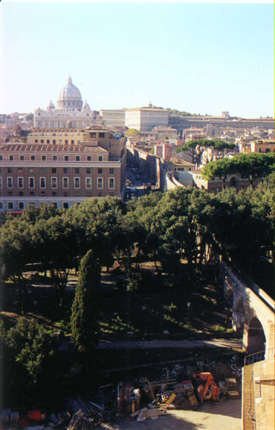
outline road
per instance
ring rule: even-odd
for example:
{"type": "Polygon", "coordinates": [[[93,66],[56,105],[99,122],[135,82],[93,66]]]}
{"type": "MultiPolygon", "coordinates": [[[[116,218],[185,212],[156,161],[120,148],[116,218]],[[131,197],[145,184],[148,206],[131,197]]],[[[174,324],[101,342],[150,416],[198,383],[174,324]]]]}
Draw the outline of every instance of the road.
{"type": "Polygon", "coordinates": [[[165,348],[184,348],[207,347],[214,347],[232,349],[241,349],[241,339],[212,339],[210,340],[162,340],[144,341],[146,340],[138,341],[100,341],[98,347],[98,348],[103,349],[142,349],[165,348]]]}
{"type": "Polygon", "coordinates": [[[120,422],[111,424],[105,424],[100,427],[100,429],[116,430],[214,430],[218,429],[225,430],[241,430],[241,400],[227,400],[223,399],[218,403],[205,403],[196,410],[171,410],[166,414],[154,420],[148,419],[142,422],[124,420],[120,422]]]}

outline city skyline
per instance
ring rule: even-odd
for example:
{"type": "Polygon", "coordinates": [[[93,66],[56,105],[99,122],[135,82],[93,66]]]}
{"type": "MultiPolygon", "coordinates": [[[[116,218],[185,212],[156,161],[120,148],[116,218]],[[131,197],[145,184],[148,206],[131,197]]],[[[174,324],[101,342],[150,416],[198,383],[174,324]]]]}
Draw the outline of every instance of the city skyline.
{"type": "Polygon", "coordinates": [[[232,116],[248,117],[273,116],[274,112],[273,7],[270,3],[261,4],[177,3],[73,3],[2,3],[1,12],[2,33],[1,54],[1,113],[32,112],[38,107],[46,108],[51,98],[55,104],[60,90],[66,83],[69,75],[93,110],[130,108],[138,106],[146,106],[151,101],[153,105],[182,110],[196,114],[221,115],[221,111],[229,111],[232,116]]]}

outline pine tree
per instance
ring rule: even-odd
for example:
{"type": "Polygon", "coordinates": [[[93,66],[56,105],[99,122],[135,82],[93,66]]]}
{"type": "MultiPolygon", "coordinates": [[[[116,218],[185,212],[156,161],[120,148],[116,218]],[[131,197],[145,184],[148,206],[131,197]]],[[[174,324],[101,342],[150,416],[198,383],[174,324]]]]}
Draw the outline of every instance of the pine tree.
{"type": "Polygon", "coordinates": [[[73,338],[77,347],[80,352],[91,352],[94,348],[97,342],[97,336],[98,326],[96,316],[96,290],[100,283],[100,274],[101,272],[100,267],[91,249],[89,250],[81,260],[77,288],[76,286],[75,296],[72,307],[71,321],[73,338]]]}

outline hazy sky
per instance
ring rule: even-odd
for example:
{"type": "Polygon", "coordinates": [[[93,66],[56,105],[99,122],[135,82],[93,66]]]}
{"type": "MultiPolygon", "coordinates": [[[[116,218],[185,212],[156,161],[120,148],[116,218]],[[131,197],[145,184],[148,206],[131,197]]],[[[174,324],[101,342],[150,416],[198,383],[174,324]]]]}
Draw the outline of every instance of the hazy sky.
{"type": "Polygon", "coordinates": [[[83,100],[87,100],[93,110],[145,106],[151,101],[154,105],[179,109],[194,113],[220,115],[222,111],[228,110],[232,116],[253,117],[274,116],[274,3],[267,0],[266,4],[175,3],[155,2],[150,3],[84,2],[47,3],[7,2],[1,3],[1,94],[0,113],[31,112],[37,107],[46,108],[51,98],[55,104],[60,90],[66,84],[69,74],[81,92],[83,100]]]}

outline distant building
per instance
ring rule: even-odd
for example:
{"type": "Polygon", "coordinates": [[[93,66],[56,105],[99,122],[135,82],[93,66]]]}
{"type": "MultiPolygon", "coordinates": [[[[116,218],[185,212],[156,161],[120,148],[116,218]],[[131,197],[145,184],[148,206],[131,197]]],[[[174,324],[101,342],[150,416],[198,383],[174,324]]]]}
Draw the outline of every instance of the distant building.
{"type": "Polygon", "coordinates": [[[71,77],[69,76],[67,83],[61,90],[59,94],[56,108],[51,99],[46,111],[39,108],[34,111],[34,127],[47,128],[65,128],[69,126],[77,128],[92,125],[98,123],[97,114],[95,111],[91,110],[87,102],[83,103],[80,91],[75,85],[73,85],[71,77]]]}
{"type": "MultiPolygon", "coordinates": [[[[212,193],[216,193],[221,191],[225,188],[235,187],[238,190],[245,189],[250,186],[249,180],[245,178],[241,178],[241,176],[236,174],[232,175],[228,175],[224,185],[223,182],[220,178],[214,178],[213,180],[203,179],[201,170],[195,170],[191,173],[193,177],[193,185],[200,189],[204,189],[212,193]]],[[[260,181],[260,179],[254,182],[254,185],[258,184],[260,181]]]]}
{"type": "Polygon", "coordinates": [[[148,107],[144,107],[134,108],[126,110],[125,119],[125,123],[126,127],[136,129],[143,132],[150,131],[157,126],[163,126],[168,127],[168,118],[169,116],[168,111],[162,108],[153,107],[150,103],[148,107]]]}
{"type": "Polygon", "coordinates": [[[160,143],[162,144],[158,144],[154,145],[154,155],[155,155],[165,160],[169,161],[172,155],[172,147],[170,144],[166,143],[160,143]]]}
{"type": "Polygon", "coordinates": [[[107,127],[120,128],[125,127],[125,110],[100,110],[100,116],[104,125],[107,127]]]}
{"type": "Polygon", "coordinates": [[[259,153],[269,153],[274,152],[274,140],[256,140],[258,141],[243,142],[243,141],[237,144],[241,153],[252,153],[250,152],[259,153]]]}

